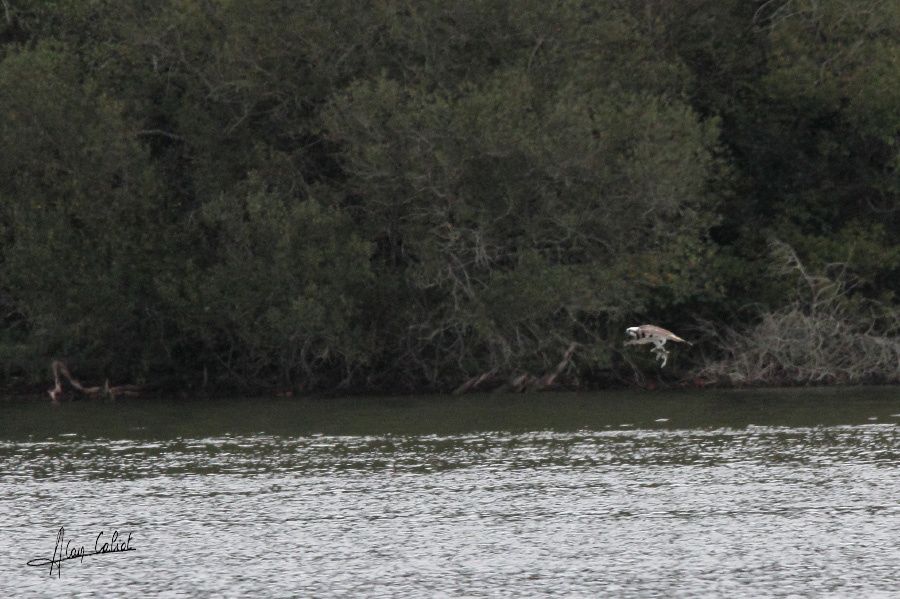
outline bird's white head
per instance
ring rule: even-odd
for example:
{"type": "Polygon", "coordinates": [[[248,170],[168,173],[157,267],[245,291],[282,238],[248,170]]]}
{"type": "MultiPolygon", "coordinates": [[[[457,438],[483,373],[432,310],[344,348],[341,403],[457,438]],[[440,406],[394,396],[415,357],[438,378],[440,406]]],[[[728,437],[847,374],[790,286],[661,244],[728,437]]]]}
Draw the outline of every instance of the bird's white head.
{"type": "Polygon", "coordinates": [[[626,329],[625,333],[631,337],[631,338],[635,338],[637,336],[638,328],[639,327],[630,327],[626,329]]]}

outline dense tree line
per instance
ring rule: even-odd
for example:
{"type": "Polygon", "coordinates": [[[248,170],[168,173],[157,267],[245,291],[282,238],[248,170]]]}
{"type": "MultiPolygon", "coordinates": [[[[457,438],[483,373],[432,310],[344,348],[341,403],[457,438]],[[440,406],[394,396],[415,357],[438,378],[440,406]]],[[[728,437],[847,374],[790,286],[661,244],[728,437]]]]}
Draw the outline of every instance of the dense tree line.
{"type": "Polygon", "coordinates": [[[131,380],[315,389],[449,389],[480,373],[544,372],[555,365],[573,341],[579,344],[571,371],[586,382],[612,380],[640,358],[620,353],[623,327],[646,320],[695,333],[700,321],[751,325],[795,300],[795,283],[772,272],[771,240],[789,245],[811,270],[841,262],[853,276],[852,295],[895,307],[900,277],[900,4],[886,0],[559,0],[380,0],[375,2],[283,0],[0,0],[0,364],[7,380],[20,384],[44,378],[51,358],[70,358],[82,374],[131,380]]]}

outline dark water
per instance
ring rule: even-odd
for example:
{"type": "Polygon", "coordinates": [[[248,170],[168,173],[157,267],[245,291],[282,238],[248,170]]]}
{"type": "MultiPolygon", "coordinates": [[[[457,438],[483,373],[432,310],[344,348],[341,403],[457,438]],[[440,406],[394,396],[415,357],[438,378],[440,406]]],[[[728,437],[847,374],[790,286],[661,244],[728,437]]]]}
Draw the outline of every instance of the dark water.
{"type": "Polygon", "coordinates": [[[737,392],[555,394],[394,399],[74,402],[53,407],[44,401],[0,401],[0,596],[169,596],[586,597],[791,596],[896,597],[900,589],[900,388],[737,392]],[[65,561],[50,578],[49,567],[26,567],[28,559],[52,556],[60,526],[73,546],[92,551],[98,532],[131,534],[134,551],[65,561]]]}

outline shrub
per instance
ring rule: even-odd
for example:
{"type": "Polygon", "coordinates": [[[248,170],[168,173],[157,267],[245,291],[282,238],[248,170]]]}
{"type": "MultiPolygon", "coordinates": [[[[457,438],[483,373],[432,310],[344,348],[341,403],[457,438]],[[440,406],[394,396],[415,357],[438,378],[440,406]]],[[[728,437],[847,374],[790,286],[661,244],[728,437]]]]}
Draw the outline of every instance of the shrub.
{"type": "Polygon", "coordinates": [[[772,248],[778,274],[794,274],[798,284],[795,300],[779,310],[764,313],[757,323],[739,331],[732,328],[710,329],[723,357],[704,365],[697,373],[702,377],[732,384],[799,384],[893,382],[900,381],[900,313],[895,307],[853,294],[854,286],[846,264],[831,265],[821,274],[809,273],[791,246],[776,242],[772,248]]]}

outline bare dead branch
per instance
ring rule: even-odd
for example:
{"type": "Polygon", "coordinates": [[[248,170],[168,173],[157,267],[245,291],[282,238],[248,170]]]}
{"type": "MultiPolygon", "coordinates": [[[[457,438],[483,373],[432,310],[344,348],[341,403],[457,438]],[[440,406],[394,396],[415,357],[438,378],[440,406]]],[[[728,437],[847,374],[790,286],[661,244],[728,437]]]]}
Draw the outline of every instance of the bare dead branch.
{"type": "Polygon", "coordinates": [[[56,404],[62,396],[64,391],[62,377],[66,380],[71,387],[85,396],[92,398],[103,397],[114,398],[118,396],[135,396],[139,394],[140,386],[128,384],[110,387],[108,379],[103,386],[86,387],[77,379],[73,377],[65,363],[58,360],[52,360],[51,367],[54,377],[54,387],[48,391],[52,401],[56,404]]]}
{"type": "Polygon", "coordinates": [[[773,254],[780,262],[781,272],[793,272],[800,285],[808,289],[808,293],[800,293],[795,301],[780,310],[763,314],[758,323],[741,332],[725,327],[717,329],[708,324],[704,328],[719,347],[721,358],[707,363],[696,373],[700,377],[737,385],[760,384],[858,383],[870,381],[900,382],[900,311],[889,305],[871,300],[851,297],[849,291],[853,283],[845,264],[831,278],[823,274],[808,272],[793,249],[785,244],[775,244],[773,254]]]}

